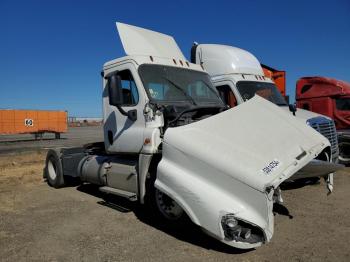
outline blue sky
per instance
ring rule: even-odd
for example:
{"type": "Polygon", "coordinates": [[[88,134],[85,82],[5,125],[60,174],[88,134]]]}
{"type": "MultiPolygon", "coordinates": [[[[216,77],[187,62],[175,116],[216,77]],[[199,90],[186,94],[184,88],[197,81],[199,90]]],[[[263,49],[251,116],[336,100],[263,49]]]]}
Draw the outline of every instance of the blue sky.
{"type": "Polygon", "coordinates": [[[275,68],[287,71],[287,92],[294,100],[295,82],[300,77],[310,75],[319,75],[333,77],[350,82],[350,0],[316,1],[249,1],[203,1],[131,1],[63,1],[16,1],[0,0],[0,108],[49,109],[57,109],[68,110],[71,116],[101,116],[101,83],[100,72],[104,62],[118,57],[124,54],[115,26],[116,20],[173,35],[187,58],[193,41],[201,43],[216,43],[233,45],[250,51],[263,63],[275,68]]]}

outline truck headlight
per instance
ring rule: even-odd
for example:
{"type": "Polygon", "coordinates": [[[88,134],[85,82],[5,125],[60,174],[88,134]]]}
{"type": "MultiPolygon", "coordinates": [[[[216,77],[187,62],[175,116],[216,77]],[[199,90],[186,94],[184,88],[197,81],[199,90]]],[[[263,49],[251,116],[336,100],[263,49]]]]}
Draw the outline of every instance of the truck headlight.
{"type": "Polygon", "coordinates": [[[262,230],[255,226],[249,224],[245,222],[241,221],[236,218],[235,218],[233,214],[227,214],[221,217],[221,225],[226,239],[230,241],[235,241],[251,243],[263,242],[264,240],[264,235],[262,231],[262,230]]]}
{"type": "Polygon", "coordinates": [[[237,226],[238,225],[238,221],[233,217],[227,217],[225,221],[225,223],[229,228],[233,228],[237,226]]]}
{"type": "Polygon", "coordinates": [[[231,240],[237,239],[241,234],[242,229],[240,225],[238,225],[238,220],[231,214],[229,214],[222,217],[221,224],[224,231],[225,237],[231,240]]]}

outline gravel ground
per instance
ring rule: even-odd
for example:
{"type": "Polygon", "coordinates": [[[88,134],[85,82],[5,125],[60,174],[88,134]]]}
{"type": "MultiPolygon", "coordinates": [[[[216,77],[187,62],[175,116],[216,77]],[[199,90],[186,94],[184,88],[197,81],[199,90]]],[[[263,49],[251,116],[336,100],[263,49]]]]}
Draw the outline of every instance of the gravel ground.
{"type": "Polygon", "coordinates": [[[5,155],[0,155],[0,261],[233,261],[282,261],[350,261],[350,168],[340,172],[335,177],[335,192],[328,196],[323,182],[318,185],[298,187],[292,190],[283,190],[285,205],[279,208],[275,218],[275,233],[270,243],[255,250],[241,251],[222,244],[206,235],[193,225],[189,224],[180,230],[157,224],[146,218],[136,205],[117,198],[111,204],[104,201],[104,196],[94,186],[88,185],[58,189],[50,188],[42,179],[42,170],[44,163],[45,151],[5,155]]]}

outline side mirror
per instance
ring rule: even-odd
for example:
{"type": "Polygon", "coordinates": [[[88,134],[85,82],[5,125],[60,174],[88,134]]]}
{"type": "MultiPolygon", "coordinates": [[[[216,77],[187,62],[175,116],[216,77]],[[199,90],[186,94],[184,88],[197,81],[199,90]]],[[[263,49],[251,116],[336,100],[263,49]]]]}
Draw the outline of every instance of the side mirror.
{"type": "Polygon", "coordinates": [[[120,106],[123,102],[122,85],[120,76],[116,74],[112,74],[108,79],[108,85],[109,101],[110,105],[116,106],[120,106]]]}
{"type": "Polygon", "coordinates": [[[121,78],[118,74],[112,74],[108,79],[108,86],[109,100],[109,104],[115,106],[119,111],[122,115],[127,116],[129,120],[134,121],[138,120],[137,119],[137,110],[135,109],[126,112],[121,106],[122,104],[123,106],[123,94],[121,78]]]}
{"type": "Polygon", "coordinates": [[[289,104],[289,109],[293,114],[295,117],[295,113],[297,110],[296,105],[294,104],[289,104]]]}

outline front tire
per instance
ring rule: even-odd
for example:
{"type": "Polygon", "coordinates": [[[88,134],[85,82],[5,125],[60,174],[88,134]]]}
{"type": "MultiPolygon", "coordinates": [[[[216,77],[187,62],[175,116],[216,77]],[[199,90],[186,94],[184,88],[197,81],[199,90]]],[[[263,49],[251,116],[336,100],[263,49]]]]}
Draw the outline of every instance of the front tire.
{"type": "Polygon", "coordinates": [[[45,171],[45,178],[47,179],[47,183],[51,186],[55,188],[60,188],[64,186],[65,186],[65,182],[63,172],[62,164],[61,159],[61,155],[60,150],[54,150],[50,149],[47,154],[46,160],[45,171]]]}
{"type": "Polygon", "coordinates": [[[339,155],[339,163],[343,164],[347,166],[350,166],[350,139],[348,138],[338,137],[339,155]]]}
{"type": "Polygon", "coordinates": [[[154,174],[147,182],[147,188],[146,192],[145,203],[149,212],[153,218],[163,223],[177,224],[181,224],[187,220],[187,215],[179,204],[174,200],[170,197],[161,191],[157,189],[154,185],[155,179],[156,179],[154,174]]]}
{"type": "Polygon", "coordinates": [[[181,206],[177,203],[171,198],[167,195],[156,188],[155,189],[154,196],[155,200],[158,210],[162,216],[166,219],[170,221],[176,221],[181,220],[184,216],[184,212],[181,206]]]}

